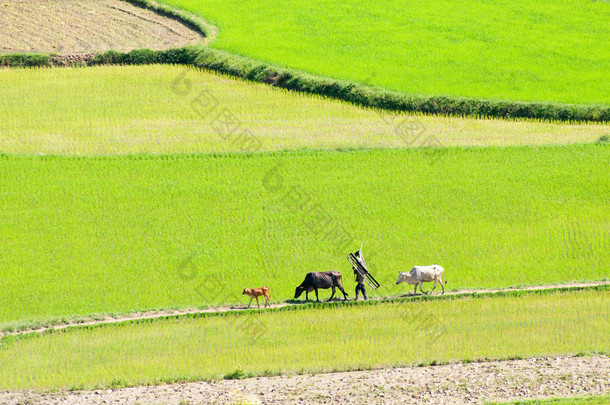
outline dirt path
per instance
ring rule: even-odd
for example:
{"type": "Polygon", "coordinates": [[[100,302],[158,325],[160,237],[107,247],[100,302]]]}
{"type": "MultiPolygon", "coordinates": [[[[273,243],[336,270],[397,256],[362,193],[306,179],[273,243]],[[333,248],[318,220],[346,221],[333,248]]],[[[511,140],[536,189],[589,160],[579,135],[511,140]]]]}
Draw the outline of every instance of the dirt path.
{"type": "Polygon", "coordinates": [[[182,46],[203,41],[202,35],[177,21],[119,0],[0,0],[0,52],[50,52],[64,55],[81,54],[110,50],[125,51],[144,48],[163,49],[182,46]]]}
{"type": "Polygon", "coordinates": [[[64,405],[89,404],[259,404],[392,404],[417,403],[452,404],[477,403],[551,397],[569,397],[606,394],[610,392],[610,357],[597,355],[580,357],[557,356],[515,360],[422,367],[411,367],[364,371],[251,378],[240,380],[228,380],[78,392],[63,392],[44,394],[30,392],[0,393],[0,403],[10,405],[25,404],[64,405]]]}
{"type": "MultiPolygon", "coordinates": [[[[78,322],[59,323],[54,325],[37,328],[26,329],[12,332],[0,332],[0,337],[12,335],[20,335],[35,332],[41,333],[47,330],[57,330],[64,329],[69,327],[116,323],[133,320],[148,319],[153,319],[171,316],[177,316],[189,314],[208,313],[217,313],[231,311],[240,311],[246,309],[246,305],[237,307],[233,306],[214,307],[205,309],[187,308],[180,310],[153,311],[147,312],[138,312],[120,315],[115,317],[111,316],[99,317],[89,319],[85,318],[78,322]]],[[[599,281],[596,282],[530,286],[519,288],[491,289],[472,289],[447,292],[446,295],[491,294],[499,292],[518,291],[538,291],[559,288],[578,288],[591,287],[603,285],[610,285],[610,281],[599,281]]],[[[283,303],[272,304],[270,308],[279,308],[301,304],[293,303],[282,302],[283,303]]],[[[372,299],[381,301],[410,296],[408,294],[392,297],[374,298],[372,299]]]]}

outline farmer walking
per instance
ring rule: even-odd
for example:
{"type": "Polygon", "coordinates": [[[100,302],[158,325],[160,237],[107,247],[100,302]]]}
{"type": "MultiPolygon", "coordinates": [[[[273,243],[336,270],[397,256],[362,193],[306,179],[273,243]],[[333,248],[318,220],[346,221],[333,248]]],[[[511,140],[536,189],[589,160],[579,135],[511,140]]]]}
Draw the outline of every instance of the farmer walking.
{"type": "MultiPolygon", "coordinates": [[[[358,298],[359,292],[363,292],[362,293],[364,300],[368,299],[366,290],[365,285],[365,274],[361,272],[354,266],[352,266],[354,272],[357,285],[356,286],[355,291],[356,301],[358,298]]],[[[363,268],[366,268],[364,262],[363,258],[361,258],[360,250],[354,254],[356,258],[363,268]]]]}
{"type": "Polygon", "coordinates": [[[369,272],[366,265],[362,252],[362,244],[360,248],[356,253],[350,253],[347,258],[349,263],[351,264],[354,272],[357,285],[355,290],[356,300],[358,299],[359,292],[363,292],[362,293],[364,300],[368,300],[368,298],[365,286],[365,281],[375,290],[381,286],[369,272]]]}

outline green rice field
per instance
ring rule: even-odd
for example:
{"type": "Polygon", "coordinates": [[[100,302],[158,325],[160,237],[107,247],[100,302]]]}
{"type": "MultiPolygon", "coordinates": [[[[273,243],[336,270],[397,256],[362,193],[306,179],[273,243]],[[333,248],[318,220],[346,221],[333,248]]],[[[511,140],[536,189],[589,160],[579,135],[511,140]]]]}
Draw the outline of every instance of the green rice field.
{"type": "Polygon", "coordinates": [[[353,0],[338,2],[315,0],[305,3],[297,1],[249,0],[232,1],[164,0],[168,4],[180,7],[203,17],[219,28],[218,38],[211,46],[257,59],[330,77],[366,83],[410,94],[456,96],[529,101],[549,101],[577,104],[608,104],[610,91],[610,42],[602,39],[610,37],[610,4],[606,1],[565,0],[552,2],[538,0],[488,1],[475,0],[403,1],[375,1],[353,0]]]}
{"type": "Polygon", "coordinates": [[[0,326],[63,316],[245,302],[240,290],[268,284],[274,301],[292,298],[295,287],[309,271],[342,270],[346,287],[352,298],[355,285],[345,255],[364,243],[364,253],[372,272],[383,285],[375,295],[395,295],[411,291],[409,286],[395,286],[397,273],[417,264],[442,264],[449,289],[497,287],[608,279],[610,191],[608,179],[609,145],[593,144],[571,146],[279,152],[237,155],[182,155],[106,157],[0,157],[0,269],[0,326]]]}
{"type": "Polygon", "coordinates": [[[448,300],[403,304],[383,304],[361,307],[342,307],[259,313],[247,316],[233,315],[193,319],[189,318],[80,329],[3,342],[0,348],[0,363],[12,366],[0,368],[0,390],[31,389],[84,388],[220,378],[230,371],[248,375],[356,369],[460,360],[588,352],[608,349],[609,324],[606,315],[610,310],[607,290],[603,292],[577,292],[509,297],[448,300]],[[431,344],[412,345],[424,338],[431,344]]]}
{"type": "MultiPolygon", "coordinates": [[[[392,97],[412,98],[331,80],[338,79],[411,95],[450,97],[453,106],[464,106],[456,97],[610,107],[610,2],[601,0],[530,0],[348,1],[159,0],[197,15],[219,28],[207,46],[229,52],[182,51],[109,53],[99,58],[130,63],[177,61],[232,73],[293,88],[330,95],[359,94],[385,108],[442,105],[433,111],[455,111],[451,117],[383,111],[184,66],[164,64],[57,68],[0,68],[0,398],[30,398],[31,391],[57,391],[59,401],[68,390],[104,389],[167,383],[354,370],[560,355],[601,356],[610,353],[610,284],[550,289],[551,285],[610,280],[610,124],[476,118],[475,114],[522,114],[521,105],[474,101],[462,109],[449,110],[442,97],[423,104],[401,104],[392,97]],[[308,272],[338,270],[351,300],[357,283],[346,255],[362,247],[367,266],[382,287],[368,290],[370,301],[299,304],[293,293],[308,272]],[[442,265],[449,295],[406,298],[414,286],[395,283],[399,272],[430,264],[442,265]],[[271,293],[272,309],[244,309],[250,299],[241,290],[266,285],[271,293]],[[543,285],[541,291],[467,291],[543,285]],[[159,310],[158,319],[142,319],[142,313],[159,310]],[[280,72],[286,67],[322,77],[280,72]],[[265,68],[235,54],[272,64],[265,68]]],[[[514,404],[607,404],[609,396],[518,402],[514,404]]],[[[574,105],[547,116],[553,105],[528,105],[527,116],[577,117],[574,105]]],[[[48,61],[45,55],[23,59],[30,64],[48,61]]],[[[550,387],[526,392],[559,395],[550,387]]],[[[0,64],[21,63],[18,54],[0,64]]],[[[331,290],[320,290],[320,300],[327,301],[331,290]]],[[[397,389],[380,381],[379,391],[397,389]]],[[[85,36],[100,28],[86,27],[85,36]]]]}
{"type": "Polygon", "coordinates": [[[399,115],[365,109],[343,102],[306,95],[237,80],[179,66],[152,65],[148,66],[109,66],[84,68],[0,70],[0,152],[14,154],[99,155],[147,153],[204,153],[283,150],[305,148],[361,148],[382,147],[393,148],[425,146],[486,146],[575,143],[591,142],[610,131],[609,125],[577,124],[525,121],[487,120],[451,117],[414,115],[399,115]],[[245,133],[250,134],[255,142],[239,142],[234,139],[245,133]],[[221,113],[228,114],[234,125],[221,125],[221,113]]]}

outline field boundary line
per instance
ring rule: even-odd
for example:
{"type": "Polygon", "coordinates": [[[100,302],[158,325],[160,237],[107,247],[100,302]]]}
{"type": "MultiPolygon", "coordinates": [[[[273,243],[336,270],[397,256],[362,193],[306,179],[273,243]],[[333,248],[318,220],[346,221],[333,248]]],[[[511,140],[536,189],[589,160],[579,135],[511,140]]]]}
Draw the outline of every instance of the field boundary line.
{"type": "Polygon", "coordinates": [[[207,45],[212,42],[217,38],[218,31],[217,27],[209,23],[202,17],[178,8],[165,5],[153,0],[121,0],[135,6],[153,11],[158,14],[182,23],[188,27],[198,32],[203,35],[204,39],[199,45],[207,45]]]}
{"type": "Polygon", "coordinates": [[[127,53],[112,51],[82,55],[30,54],[24,53],[0,54],[0,67],[43,67],[111,64],[126,65],[161,64],[185,65],[249,81],[263,83],[288,90],[341,100],[364,107],[390,111],[477,118],[528,119],[574,123],[585,122],[610,122],[610,106],[602,104],[571,104],[552,102],[538,102],[429,95],[425,96],[403,93],[348,80],[339,80],[253,59],[206,46],[216,39],[218,29],[199,16],[152,0],[122,0],[149,9],[167,17],[178,19],[189,27],[195,27],[206,39],[201,43],[180,48],[156,51],[148,49],[136,49],[127,53]]]}
{"type": "Polygon", "coordinates": [[[133,324],[158,320],[170,320],[184,318],[197,318],[213,316],[227,316],[245,314],[256,314],[280,311],[289,311],[325,308],[332,307],[344,307],[357,305],[362,306],[397,303],[424,302],[465,298],[482,298],[525,295],[588,290],[610,291],[610,279],[601,281],[550,285],[536,285],[517,288],[487,289],[468,289],[448,292],[443,295],[415,295],[407,294],[385,297],[372,298],[367,301],[345,301],[337,299],[331,302],[323,301],[319,303],[290,300],[272,304],[267,308],[247,308],[245,304],[241,305],[175,309],[167,309],[125,313],[116,315],[108,314],[86,316],[72,320],[67,320],[63,318],[47,321],[47,325],[34,324],[31,328],[27,325],[15,328],[7,326],[0,332],[0,342],[6,338],[19,338],[75,329],[89,328],[113,325],[133,324]]]}

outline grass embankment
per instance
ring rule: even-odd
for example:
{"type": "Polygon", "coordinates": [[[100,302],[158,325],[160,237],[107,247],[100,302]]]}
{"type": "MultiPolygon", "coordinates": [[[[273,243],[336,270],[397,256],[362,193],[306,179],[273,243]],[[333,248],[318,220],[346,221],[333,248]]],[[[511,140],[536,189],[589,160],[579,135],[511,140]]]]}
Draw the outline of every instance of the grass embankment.
{"type": "Polygon", "coordinates": [[[610,310],[608,292],[583,292],[512,297],[463,299],[353,307],[343,307],[211,317],[196,319],[179,319],[80,329],[19,339],[6,339],[0,350],[0,363],[11,365],[0,369],[0,389],[45,389],[146,384],[167,381],[194,380],[292,372],[316,372],[488,358],[500,358],[608,350],[610,327],[606,315],[610,310]]]}
{"type": "Polygon", "coordinates": [[[384,286],[372,294],[397,295],[411,288],[395,285],[397,271],[407,270],[411,265],[436,263],[445,267],[450,289],[473,287],[484,288],[608,278],[609,191],[607,177],[610,146],[594,144],[578,146],[503,148],[440,149],[433,154],[426,149],[333,152],[315,151],[243,155],[143,156],[92,158],[36,157],[0,157],[0,239],[0,325],[55,317],[246,301],[240,294],[242,288],[269,285],[274,300],[291,299],[295,287],[308,271],[342,270],[347,291],[353,296],[354,282],[345,255],[365,242],[364,251],[373,273],[384,286]]]}
{"type": "Polygon", "coordinates": [[[486,405],[557,405],[606,405],[610,404],[610,395],[602,395],[600,396],[574,397],[575,398],[556,398],[550,399],[528,400],[509,402],[487,402],[486,405]]]}
{"type": "Polygon", "coordinates": [[[178,6],[203,17],[220,28],[218,39],[211,46],[257,59],[330,77],[368,83],[409,94],[436,95],[530,101],[550,101],[575,104],[608,104],[610,91],[610,63],[606,55],[610,54],[609,36],[610,4],[603,2],[571,0],[554,3],[543,1],[484,2],[472,0],[444,0],[433,2],[391,0],[382,3],[359,0],[335,2],[317,0],[306,3],[294,1],[235,1],[163,0],[169,4],[178,6]]]}
{"type": "Polygon", "coordinates": [[[185,67],[161,65],[51,69],[20,69],[0,71],[0,152],[15,154],[97,155],[102,154],[224,152],[247,150],[275,150],[305,148],[335,148],[431,146],[482,146],[575,143],[592,141],[610,132],[608,125],[553,123],[548,122],[466,119],[451,117],[396,114],[365,109],[343,102],[272,88],[266,85],[235,80],[185,67]],[[246,143],[233,141],[246,130],[257,142],[246,143]],[[233,125],[223,125],[216,118],[223,112],[229,112],[233,125]]]}

